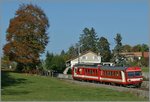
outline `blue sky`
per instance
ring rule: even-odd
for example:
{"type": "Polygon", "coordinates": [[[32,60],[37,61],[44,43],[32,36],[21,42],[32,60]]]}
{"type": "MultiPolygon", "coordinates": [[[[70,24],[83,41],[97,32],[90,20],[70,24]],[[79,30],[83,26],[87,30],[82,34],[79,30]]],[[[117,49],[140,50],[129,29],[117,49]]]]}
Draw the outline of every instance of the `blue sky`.
{"type": "Polygon", "coordinates": [[[46,14],[48,18],[50,23],[50,27],[48,30],[50,39],[48,40],[50,41],[47,46],[46,51],[52,52],[55,53],[59,53],[63,50],[67,51],[69,47],[79,41],[79,37],[85,27],[91,28],[92,27],[94,28],[98,36],[99,37],[103,36],[107,38],[110,44],[111,50],[115,45],[114,39],[117,33],[121,34],[123,39],[122,42],[124,44],[128,44],[132,45],[141,44],[145,43],[148,44],[149,33],[148,27],[149,23],[148,25],[149,18],[148,20],[149,7],[148,0],[121,0],[123,1],[115,0],[99,0],[101,1],[93,0],[79,0],[75,1],[75,0],[70,1],[66,0],[58,1],[60,0],[49,0],[51,1],[45,0],[10,0],[2,0],[0,3],[0,20],[1,30],[0,28],[1,34],[1,46],[3,46],[6,42],[5,38],[6,32],[7,27],[8,28],[9,24],[9,20],[15,16],[15,11],[19,8],[19,4],[25,3],[30,3],[35,4],[43,9],[46,14]]]}

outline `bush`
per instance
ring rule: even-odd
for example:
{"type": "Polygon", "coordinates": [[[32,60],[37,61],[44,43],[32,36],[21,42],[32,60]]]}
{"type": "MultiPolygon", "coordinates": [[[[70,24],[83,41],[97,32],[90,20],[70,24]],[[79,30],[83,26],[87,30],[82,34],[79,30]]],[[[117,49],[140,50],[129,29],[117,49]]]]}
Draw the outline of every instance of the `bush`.
{"type": "Polygon", "coordinates": [[[68,74],[72,74],[72,69],[69,68],[68,72],[66,73],[68,74]]]}

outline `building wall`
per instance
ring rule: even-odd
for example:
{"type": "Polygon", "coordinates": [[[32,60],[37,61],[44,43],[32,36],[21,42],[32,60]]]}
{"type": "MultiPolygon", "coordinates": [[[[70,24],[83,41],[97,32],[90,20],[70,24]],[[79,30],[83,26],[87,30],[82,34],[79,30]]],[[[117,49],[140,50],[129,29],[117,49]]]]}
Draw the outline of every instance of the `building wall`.
{"type": "Polygon", "coordinates": [[[80,57],[75,59],[71,61],[71,67],[76,64],[79,63],[101,63],[101,56],[99,56],[93,53],[90,52],[86,54],[81,56],[80,57]]]}

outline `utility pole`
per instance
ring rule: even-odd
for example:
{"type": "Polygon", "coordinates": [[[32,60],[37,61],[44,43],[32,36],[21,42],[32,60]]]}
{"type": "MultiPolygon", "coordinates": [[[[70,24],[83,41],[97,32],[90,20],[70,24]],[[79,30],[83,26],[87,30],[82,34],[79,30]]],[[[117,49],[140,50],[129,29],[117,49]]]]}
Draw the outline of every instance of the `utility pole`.
{"type": "Polygon", "coordinates": [[[78,44],[78,65],[80,62],[80,54],[81,56],[80,51],[80,46],[82,45],[78,44]]]}

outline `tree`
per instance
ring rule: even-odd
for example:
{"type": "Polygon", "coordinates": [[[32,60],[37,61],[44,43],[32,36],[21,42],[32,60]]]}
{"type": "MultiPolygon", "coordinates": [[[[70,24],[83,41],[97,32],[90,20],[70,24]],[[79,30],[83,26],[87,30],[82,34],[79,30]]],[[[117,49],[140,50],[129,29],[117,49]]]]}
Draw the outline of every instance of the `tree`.
{"type": "Polygon", "coordinates": [[[133,46],[132,51],[135,52],[141,52],[142,51],[142,47],[139,43],[138,45],[133,46]]]}
{"type": "Polygon", "coordinates": [[[61,56],[64,56],[65,55],[65,51],[63,49],[61,52],[61,56]]]}
{"type": "Polygon", "coordinates": [[[70,45],[68,52],[67,50],[67,54],[68,58],[66,59],[70,59],[75,57],[79,55],[78,54],[77,47],[72,45],[71,47],[70,45]]]}
{"type": "Polygon", "coordinates": [[[45,63],[46,70],[50,70],[51,69],[52,61],[53,57],[54,57],[53,53],[51,53],[47,52],[46,56],[45,63]]]}
{"type": "Polygon", "coordinates": [[[105,37],[101,37],[98,42],[98,46],[97,44],[98,48],[98,49],[102,57],[102,62],[106,62],[110,61],[111,57],[111,53],[109,45],[110,45],[108,41],[105,37]]]}
{"type": "Polygon", "coordinates": [[[140,49],[144,52],[149,52],[149,46],[147,44],[143,44],[141,45],[142,49],[140,49]]]}
{"type": "Polygon", "coordinates": [[[88,29],[89,28],[85,28],[83,31],[83,35],[82,33],[79,39],[79,45],[81,46],[82,52],[80,53],[87,51],[92,50],[90,51],[97,52],[98,52],[97,45],[97,43],[98,39],[94,28],[88,29]]]}
{"type": "Polygon", "coordinates": [[[132,46],[131,46],[127,44],[125,45],[123,45],[122,48],[122,52],[132,52],[132,46]]]}
{"type": "Polygon", "coordinates": [[[55,55],[52,60],[51,63],[52,63],[50,68],[52,69],[50,70],[54,70],[59,72],[63,72],[65,68],[65,62],[62,56],[58,55],[55,55]]]}
{"type": "Polygon", "coordinates": [[[116,45],[113,51],[113,55],[114,53],[113,57],[114,61],[115,61],[116,65],[121,66],[123,65],[124,55],[123,57],[120,53],[122,52],[122,44],[121,40],[122,40],[121,34],[117,33],[116,38],[114,38],[116,45]]]}
{"type": "Polygon", "coordinates": [[[132,51],[135,52],[149,52],[149,46],[146,44],[138,44],[134,46],[133,45],[132,51]]]}
{"type": "Polygon", "coordinates": [[[16,12],[15,17],[10,20],[10,23],[8,28],[6,37],[7,41],[6,45],[3,47],[4,53],[5,55],[9,56],[9,59],[13,61],[17,62],[18,66],[21,67],[23,67],[19,69],[22,70],[22,68],[26,68],[27,66],[31,68],[35,68],[37,63],[41,62],[39,58],[42,53],[44,53],[44,50],[48,42],[48,37],[47,32],[46,32],[49,26],[48,18],[46,16],[43,10],[38,7],[38,6],[30,4],[24,5],[26,4],[22,4],[16,12]]]}

